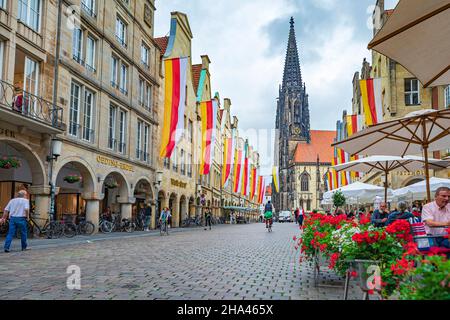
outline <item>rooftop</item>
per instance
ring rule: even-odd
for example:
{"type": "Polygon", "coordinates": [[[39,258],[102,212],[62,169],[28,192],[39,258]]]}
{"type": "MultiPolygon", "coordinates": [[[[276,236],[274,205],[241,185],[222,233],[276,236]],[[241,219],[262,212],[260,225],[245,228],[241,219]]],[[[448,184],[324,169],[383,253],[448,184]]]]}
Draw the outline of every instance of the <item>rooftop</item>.
{"type": "Polygon", "coordinates": [[[334,156],[334,148],[330,145],[333,143],[336,136],[336,131],[316,130],[310,130],[311,139],[311,143],[298,143],[294,155],[294,163],[313,163],[317,162],[317,156],[319,156],[319,161],[323,163],[324,162],[331,162],[331,160],[334,156]]]}

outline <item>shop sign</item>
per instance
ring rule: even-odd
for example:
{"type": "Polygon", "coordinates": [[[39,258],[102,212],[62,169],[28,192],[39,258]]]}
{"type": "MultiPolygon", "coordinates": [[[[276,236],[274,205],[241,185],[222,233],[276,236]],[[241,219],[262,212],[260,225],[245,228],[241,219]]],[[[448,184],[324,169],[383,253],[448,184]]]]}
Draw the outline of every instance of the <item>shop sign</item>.
{"type": "Polygon", "coordinates": [[[120,169],[132,172],[134,172],[134,169],[132,165],[130,165],[102,156],[98,155],[100,156],[97,156],[97,162],[99,163],[113,167],[120,168],[120,169]]]}
{"type": "Polygon", "coordinates": [[[185,189],[187,184],[188,183],[184,183],[178,180],[172,179],[171,180],[171,185],[179,187],[185,189]]]}
{"type": "Polygon", "coordinates": [[[15,138],[15,132],[7,129],[0,128],[0,136],[4,136],[8,137],[15,138]]]}

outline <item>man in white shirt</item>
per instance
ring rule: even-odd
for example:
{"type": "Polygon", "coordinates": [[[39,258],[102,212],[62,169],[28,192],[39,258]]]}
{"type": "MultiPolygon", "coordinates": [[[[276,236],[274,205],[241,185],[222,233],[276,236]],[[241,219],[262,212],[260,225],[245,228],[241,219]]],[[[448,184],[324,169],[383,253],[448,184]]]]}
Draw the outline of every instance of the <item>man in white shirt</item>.
{"type": "Polygon", "coordinates": [[[6,239],[4,247],[4,252],[10,252],[10,247],[12,240],[16,233],[16,229],[20,229],[21,233],[21,241],[22,251],[27,250],[27,221],[29,218],[29,201],[26,197],[26,191],[22,190],[18,192],[17,197],[9,201],[9,202],[5,208],[3,217],[0,220],[0,224],[3,224],[9,216],[10,223],[9,224],[9,230],[6,239]]]}
{"type": "MultiPolygon", "coordinates": [[[[450,195],[450,189],[446,187],[441,187],[436,190],[435,197],[435,201],[434,201],[423,206],[422,213],[422,220],[425,224],[427,234],[436,235],[440,235],[444,234],[446,228],[450,227],[450,205],[449,201],[450,195]]],[[[435,238],[439,246],[450,248],[449,244],[449,240],[443,237],[435,238]]]]}

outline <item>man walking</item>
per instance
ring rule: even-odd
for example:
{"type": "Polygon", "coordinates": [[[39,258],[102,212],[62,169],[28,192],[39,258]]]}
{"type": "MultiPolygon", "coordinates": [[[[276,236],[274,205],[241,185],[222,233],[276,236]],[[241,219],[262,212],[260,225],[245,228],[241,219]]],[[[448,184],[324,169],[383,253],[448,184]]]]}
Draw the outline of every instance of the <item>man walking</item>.
{"type": "Polygon", "coordinates": [[[150,231],[149,228],[151,218],[152,210],[150,203],[147,203],[147,207],[145,208],[144,215],[145,223],[144,221],[145,231],[150,231]]]}
{"type": "Polygon", "coordinates": [[[302,206],[299,210],[298,208],[298,223],[301,228],[303,223],[304,217],[304,210],[302,206]]]}
{"type": "Polygon", "coordinates": [[[209,223],[209,228],[211,231],[211,213],[209,207],[207,210],[206,208],[205,215],[205,230],[207,230],[207,227],[209,223]]]}
{"type": "Polygon", "coordinates": [[[9,201],[9,202],[5,208],[3,216],[0,220],[0,224],[3,224],[9,216],[10,223],[9,224],[9,229],[4,246],[4,252],[10,252],[10,247],[12,240],[16,233],[17,228],[21,231],[21,241],[22,251],[27,250],[27,222],[29,218],[29,202],[26,198],[26,191],[22,190],[18,192],[17,197],[9,201]]]}

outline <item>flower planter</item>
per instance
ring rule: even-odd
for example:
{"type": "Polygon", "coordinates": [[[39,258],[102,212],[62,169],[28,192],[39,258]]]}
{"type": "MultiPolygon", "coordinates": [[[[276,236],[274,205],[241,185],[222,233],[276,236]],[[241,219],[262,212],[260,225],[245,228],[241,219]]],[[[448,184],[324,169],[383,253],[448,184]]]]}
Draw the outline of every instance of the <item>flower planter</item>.
{"type": "Polygon", "coordinates": [[[11,168],[15,169],[20,167],[21,165],[20,161],[18,159],[9,157],[4,157],[0,158],[0,168],[3,169],[11,169],[11,168]]]}

